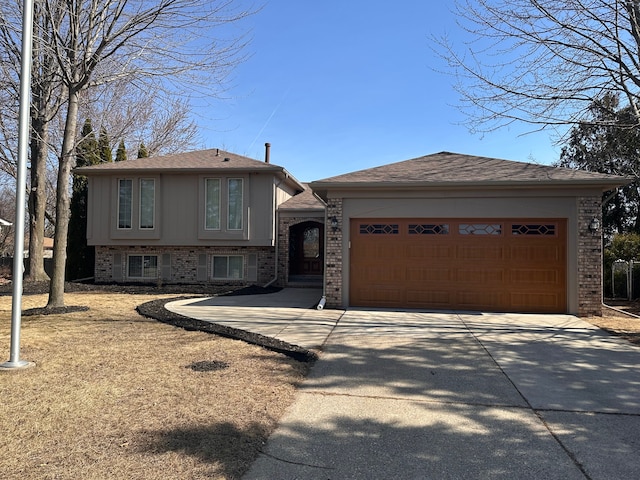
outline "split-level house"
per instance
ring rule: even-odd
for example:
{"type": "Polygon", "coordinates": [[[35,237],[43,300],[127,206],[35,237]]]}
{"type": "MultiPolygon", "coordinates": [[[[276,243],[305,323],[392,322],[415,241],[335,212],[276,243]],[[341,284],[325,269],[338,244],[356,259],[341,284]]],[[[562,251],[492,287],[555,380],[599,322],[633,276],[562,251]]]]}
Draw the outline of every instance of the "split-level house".
{"type": "Polygon", "coordinates": [[[324,205],[284,168],[270,163],[267,150],[264,162],[216,149],[153,158],[145,158],[78,168],[74,172],[88,177],[88,205],[87,242],[96,247],[95,282],[136,282],[254,284],[280,284],[297,281],[317,285],[322,285],[322,240],[324,236],[324,205]],[[278,233],[283,227],[288,231],[277,249],[278,233]]]}
{"type": "Polygon", "coordinates": [[[601,194],[628,182],[624,177],[482,157],[444,152],[302,184],[283,168],[269,162],[269,149],[263,162],[219,150],[208,150],[164,157],[140,159],[75,169],[89,179],[88,243],[96,247],[95,279],[99,282],[144,281],[295,285],[323,285],[327,307],[364,307],[454,309],[512,312],[558,312],[585,315],[601,314],[602,295],[601,194]]]}

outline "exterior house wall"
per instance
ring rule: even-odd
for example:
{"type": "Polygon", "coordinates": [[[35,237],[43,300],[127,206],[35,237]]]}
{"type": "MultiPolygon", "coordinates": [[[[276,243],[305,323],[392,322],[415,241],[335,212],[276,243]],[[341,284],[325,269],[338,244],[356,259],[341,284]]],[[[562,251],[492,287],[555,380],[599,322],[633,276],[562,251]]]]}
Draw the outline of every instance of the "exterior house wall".
{"type": "MultiPolygon", "coordinates": [[[[87,235],[89,245],[101,245],[212,246],[234,245],[241,246],[272,246],[275,240],[274,223],[275,218],[274,203],[275,192],[272,174],[236,173],[228,172],[223,175],[216,172],[209,174],[177,174],[93,175],[89,177],[89,191],[88,208],[91,213],[88,220],[87,235]],[[227,207],[223,188],[221,211],[221,228],[217,230],[204,230],[204,187],[206,178],[221,178],[223,187],[230,178],[243,178],[243,225],[241,230],[230,230],[226,229],[227,207]],[[139,228],[139,181],[143,178],[155,178],[155,223],[153,229],[143,230],[139,228]],[[120,178],[132,178],[133,190],[132,229],[118,229],[118,182],[120,178]]],[[[279,187],[278,191],[287,195],[286,191],[279,187]]]]}
{"type": "Polygon", "coordinates": [[[327,306],[344,307],[349,305],[349,227],[351,218],[496,218],[500,217],[521,218],[567,218],[567,301],[569,313],[581,315],[601,314],[601,237],[588,232],[588,224],[594,216],[599,217],[599,193],[590,192],[530,191],[519,190],[510,191],[424,192],[410,192],[398,199],[398,193],[378,192],[361,193],[327,192],[327,218],[338,218],[339,228],[335,233],[327,229],[326,236],[326,286],[327,306]]]}

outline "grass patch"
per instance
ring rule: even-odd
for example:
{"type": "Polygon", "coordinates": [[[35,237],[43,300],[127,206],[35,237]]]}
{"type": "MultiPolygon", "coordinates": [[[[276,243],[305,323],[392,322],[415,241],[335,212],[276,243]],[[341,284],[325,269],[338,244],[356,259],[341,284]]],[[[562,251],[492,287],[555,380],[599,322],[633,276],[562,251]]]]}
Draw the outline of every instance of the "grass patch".
{"type": "MultiPolygon", "coordinates": [[[[21,359],[36,362],[36,368],[0,373],[0,450],[0,478],[40,479],[117,478],[238,479],[248,468],[294,396],[295,388],[307,372],[308,365],[287,356],[247,343],[202,332],[186,330],[143,317],[136,312],[135,307],[150,300],[150,296],[109,292],[66,293],[67,306],[90,306],[89,310],[78,309],[63,315],[37,315],[22,318],[21,359]]],[[[11,296],[2,296],[0,300],[0,361],[9,360],[11,296]]],[[[23,296],[23,309],[38,309],[46,304],[46,295],[23,296]]]]}

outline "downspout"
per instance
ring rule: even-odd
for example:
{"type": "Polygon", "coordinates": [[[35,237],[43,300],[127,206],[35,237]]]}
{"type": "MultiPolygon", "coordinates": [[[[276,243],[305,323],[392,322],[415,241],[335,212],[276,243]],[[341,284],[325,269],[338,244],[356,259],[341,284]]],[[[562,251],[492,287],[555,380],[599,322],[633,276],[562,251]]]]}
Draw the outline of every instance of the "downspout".
{"type": "MultiPolygon", "coordinates": [[[[274,237],[275,255],[274,278],[265,284],[263,288],[267,288],[272,285],[278,280],[279,262],[279,214],[277,202],[277,189],[285,180],[287,175],[276,184],[274,184],[272,192],[273,202],[274,221],[272,230],[274,237]]],[[[270,143],[265,143],[265,163],[270,163],[270,143]]]]}
{"type": "Polygon", "coordinates": [[[279,220],[279,213],[277,209],[275,196],[277,185],[275,185],[274,188],[274,226],[273,230],[274,234],[275,258],[274,274],[274,278],[265,284],[263,288],[268,288],[278,280],[279,248],[279,239],[278,241],[279,234],[278,230],[279,220]]]}

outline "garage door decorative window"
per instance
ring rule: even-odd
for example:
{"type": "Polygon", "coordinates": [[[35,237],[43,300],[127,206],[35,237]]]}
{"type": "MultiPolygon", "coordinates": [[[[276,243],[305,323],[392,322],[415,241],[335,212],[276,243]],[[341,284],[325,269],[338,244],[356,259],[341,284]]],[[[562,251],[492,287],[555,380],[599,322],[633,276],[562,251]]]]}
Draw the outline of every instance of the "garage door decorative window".
{"type": "Polygon", "coordinates": [[[449,234],[449,224],[408,224],[408,233],[411,235],[444,235],[449,234]]]}
{"type": "Polygon", "coordinates": [[[360,224],[360,234],[388,235],[395,235],[399,234],[399,224],[360,224]]]}
{"type": "Polygon", "coordinates": [[[556,232],[556,224],[512,224],[512,235],[532,235],[551,236],[555,236],[556,232]]]}
{"type": "Polygon", "coordinates": [[[492,224],[484,223],[472,224],[468,224],[461,223],[459,226],[459,233],[462,235],[502,235],[502,224],[492,224]]]}

